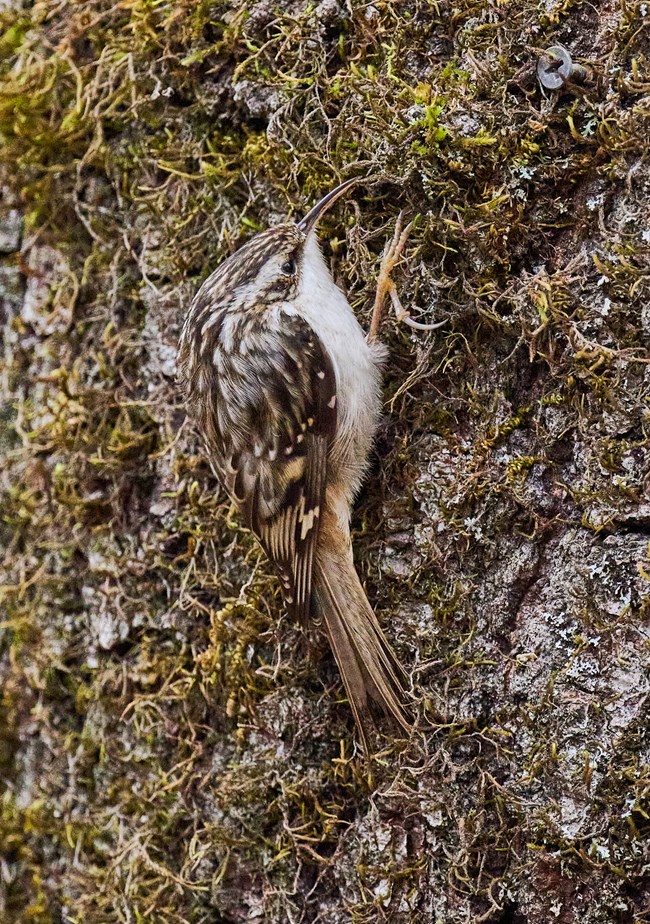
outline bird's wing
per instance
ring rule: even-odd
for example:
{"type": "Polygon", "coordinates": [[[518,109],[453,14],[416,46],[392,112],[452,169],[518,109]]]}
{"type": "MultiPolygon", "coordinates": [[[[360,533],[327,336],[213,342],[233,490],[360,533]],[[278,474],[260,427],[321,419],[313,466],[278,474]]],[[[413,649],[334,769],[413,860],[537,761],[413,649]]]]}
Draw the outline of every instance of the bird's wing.
{"type": "Polygon", "coordinates": [[[299,619],[309,615],[314,553],[325,492],[328,449],[336,428],[336,380],[331,360],[313,329],[301,318],[285,315],[275,330],[256,320],[247,320],[247,332],[239,341],[239,349],[219,352],[212,399],[214,445],[227,486],[249,526],[280,573],[287,605],[299,619]]]}

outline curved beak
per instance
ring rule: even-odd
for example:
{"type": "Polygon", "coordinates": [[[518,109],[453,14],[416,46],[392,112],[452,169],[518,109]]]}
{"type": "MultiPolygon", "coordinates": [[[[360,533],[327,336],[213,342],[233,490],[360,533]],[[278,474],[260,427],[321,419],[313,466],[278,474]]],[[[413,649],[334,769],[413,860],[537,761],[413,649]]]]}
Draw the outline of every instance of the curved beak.
{"type": "Polygon", "coordinates": [[[297,227],[306,235],[312,230],[324,212],[328,210],[348,189],[357,184],[363,182],[363,178],[352,178],[337,186],[326,195],[297,223],[297,227]]]}

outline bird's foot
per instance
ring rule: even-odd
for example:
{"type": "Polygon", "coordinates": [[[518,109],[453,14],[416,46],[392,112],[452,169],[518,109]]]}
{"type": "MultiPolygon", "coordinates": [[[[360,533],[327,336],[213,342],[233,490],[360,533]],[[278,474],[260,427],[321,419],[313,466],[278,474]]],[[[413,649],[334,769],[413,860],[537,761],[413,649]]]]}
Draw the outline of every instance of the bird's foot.
{"type": "Polygon", "coordinates": [[[379,272],[371,322],[367,339],[370,343],[377,339],[381,322],[386,294],[390,296],[397,319],[416,330],[425,331],[433,330],[443,325],[445,321],[432,324],[424,324],[413,320],[401,304],[395,285],[392,281],[391,276],[392,271],[401,259],[401,255],[411,230],[413,222],[409,222],[403,229],[402,225],[403,215],[401,211],[397,218],[393,238],[386,243],[379,272]]]}
{"type": "Polygon", "coordinates": [[[397,293],[396,288],[392,280],[389,280],[388,290],[395,312],[397,319],[412,328],[419,331],[429,331],[437,329],[448,323],[446,319],[435,323],[422,323],[414,320],[402,305],[397,293]]]}
{"type": "Polygon", "coordinates": [[[401,211],[397,219],[392,240],[387,241],[380,266],[371,322],[367,339],[372,342],[377,339],[378,335],[386,296],[394,286],[390,278],[391,272],[399,261],[410,232],[412,225],[411,221],[406,227],[402,228],[403,213],[401,211]]]}

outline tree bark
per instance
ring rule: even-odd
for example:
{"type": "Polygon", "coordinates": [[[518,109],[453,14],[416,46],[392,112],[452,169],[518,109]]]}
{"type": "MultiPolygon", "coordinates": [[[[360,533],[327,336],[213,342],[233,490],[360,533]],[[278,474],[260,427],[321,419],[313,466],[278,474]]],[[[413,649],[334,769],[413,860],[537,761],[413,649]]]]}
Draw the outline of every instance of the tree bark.
{"type": "Polygon", "coordinates": [[[0,539],[6,552],[0,567],[0,778],[5,791],[0,807],[0,918],[34,922],[414,922],[518,924],[626,922],[647,920],[650,765],[648,735],[650,466],[648,450],[650,209],[648,12],[644,3],[347,2],[62,1],[12,6],[0,13],[0,173],[0,313],[5,335],[0,384],[0,539]],[[400,212],[415,223],[395,280],[402,303],[418,322],[447,324],[428,334],[386,318],[385,416],[354,522],[356,561],[377,615],[410,673],[421,725],[409,743],[387,725],[375,759],[364,762],[334,663],[317,628],[292,625],[283,614],[279,584],[217,485],[175,387],[175,344],[186,309],[201,280],[255,230],[303,213],[335,182],[361,174],[369,181],[329,213],[320,232],[326,255],[362,322],[368,324],[381,253],[400,212]],[[553,91],[543,86],[537,64],[554,44],[585,68],[553,91]]]}

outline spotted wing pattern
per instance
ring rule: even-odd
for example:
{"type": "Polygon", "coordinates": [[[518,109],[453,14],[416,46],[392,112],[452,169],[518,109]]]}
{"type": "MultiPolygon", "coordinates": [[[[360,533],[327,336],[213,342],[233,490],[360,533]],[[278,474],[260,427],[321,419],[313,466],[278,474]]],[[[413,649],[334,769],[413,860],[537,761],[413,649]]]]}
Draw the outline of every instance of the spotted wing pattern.
{"type": "Polygon", "coordinates": [[[300,317],[285,315],[274,325],[267,316],[247,313],[228,329],[214,330],[213,373],[204,391],[209,407],[208,440],[217,470],[248,524],[279,571],[288,607],[298,618],[309,615],[313,561],[325,491],[328,449],[336,428],[336,382],[331,360],[312,328],[300,317]]]}

